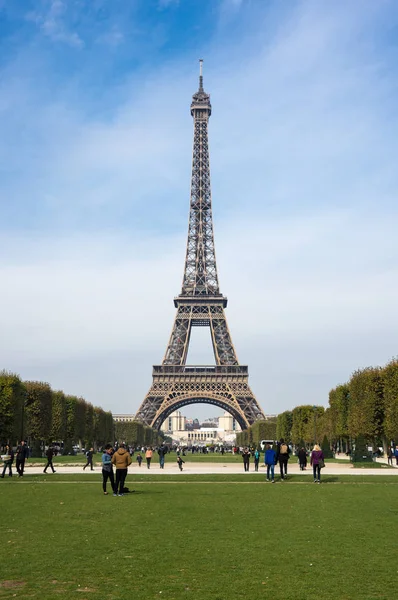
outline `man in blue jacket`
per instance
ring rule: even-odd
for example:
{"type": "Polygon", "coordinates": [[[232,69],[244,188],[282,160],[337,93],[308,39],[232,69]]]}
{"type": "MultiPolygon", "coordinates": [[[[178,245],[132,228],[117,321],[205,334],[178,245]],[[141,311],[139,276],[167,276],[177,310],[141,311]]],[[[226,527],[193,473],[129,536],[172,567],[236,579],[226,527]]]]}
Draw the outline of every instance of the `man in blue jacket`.
{"type": "Polygon", "coordinates": [[[266,480],[270,482],[270,474],[271,476],[271,480],[273,484],[275,482],[274,477],[274,469],[276,461],[276,454],[274,450],[272,448],[270,444],[266,444],[265,459],[265,464],[267,468],[267,475],[266,480]]]}

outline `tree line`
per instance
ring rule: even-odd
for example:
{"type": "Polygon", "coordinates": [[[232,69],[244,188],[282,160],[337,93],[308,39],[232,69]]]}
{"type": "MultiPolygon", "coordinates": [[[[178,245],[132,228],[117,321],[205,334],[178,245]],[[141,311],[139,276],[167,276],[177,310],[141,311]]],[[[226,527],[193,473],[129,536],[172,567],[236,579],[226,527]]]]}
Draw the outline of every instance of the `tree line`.
{"type": "Polygon", "coordinates": [[[22,439],[28,440],[34,456],[40,456],[44,445],[62,441],[64,454],[72,453],[75,445],[82,447],[101,447],[107,443],[124,442],[134,445],[155,445],[161,440],[158,432],[137,422],[114,423],[112,413],[89,403],[84,398],[66,394],[62,391],[54,391],[48,383],[33,381],[23,381],[18,375],[0,370],[0,444],[9,443],[14,446],[22,439]]]}
{"type": "Polygon", "coordinates": [[[48,383],[33,381],[22,381],[18,375],[4,371],[0,373],[0,442],[13,444],[22,439],[28,439],[35,455],[40,453],[40,448],[45,444],[57,442],[62,442],[64,446],[64,453],[72,452],[73,445],[88,447],[102,445],[114,440],[114,430],[112,413],[92,405],[83,398],[53,390],[48,383]]]}
{"type": "Polygon", "coordinates": [[[348,382],[337,386],[329,392],[329,405],[326,409],[322,406],[303,405],[282,413],[277,418],[276,436],[290,441],[295,444],[319,442],[326,437],[334,445],[338,445],[341,451],[345,452],[351,449],[352,441],[363,437],[368,444],[374,447],[383,446],[385,453],[392,442],[398,442],[398,359],[394,358],[385,367],[369,367],[355,371],[348,382]]]}
{"type": "Polygon", "coordinates": [[[329,406],[311,405],[301,405],[281,413],[275,420],[259,421],[237,435],[237,444],[241,446],[258,445],[261,440],[274,440],[282,438],[296,445],[310,445],[316,442],[324,447],[326,439],[330,445],[338,446],[341,452],[350,451],[353,440],[364,439],[366,443],[375,447],[382,446],[386,453],[388,445],[395,441],[398,445],[398,358],[394,358],[385,367],[369,367],[355,371],[348,382],[337,386],[329,392],[329,406]]]}

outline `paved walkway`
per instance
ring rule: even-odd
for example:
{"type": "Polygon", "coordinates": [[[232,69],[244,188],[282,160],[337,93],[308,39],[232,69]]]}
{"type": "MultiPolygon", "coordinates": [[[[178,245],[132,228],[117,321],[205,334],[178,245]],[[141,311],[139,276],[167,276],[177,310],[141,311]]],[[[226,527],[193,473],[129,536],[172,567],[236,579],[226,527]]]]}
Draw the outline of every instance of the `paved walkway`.
{"type": "MultiPolygon", "coordinates": [[[[335,463],[327,463],[325,468],[322,472],[322,476],[333,475],[369,475],[376,476],[381,475],[394,476],[398,476],[398,468],[353,468],[347,460],[347,464],[335,463]]],[[[184,474],[240,474],[244,473],[243,466],[229,463],[206,463],[186,462],[183,471],[184,474]]],[[[175,462],[165,460],[165,469],[160,469],[159,464],[153,463],[148,470],[144,464],[140,467],[132,464],[129,468],[129,474],[152,475],[172,475],[180,473],[179,469],[175,462]]],[[[56,472],[59,474],[74,474],[83,473],[83,468],[80,466],[56,466],[56,472]]],[[[296,474],[312,476],[312,467],[307,467],[306,471],[300,471],[298,463],[290,463],[288,467],[288,474],[296,474]]],[[[25,465],[25,475],[34,474],[39,474],[43,472],[43,467],[25,465]]],[[[85,469],[84,474],[101,475],[101,466],[96,466],[93,471],[85,469]]],[[[261,465],[258,474],[259,477],[264,477],[266,472],[264,465],[261,465]]],[[[251,462],[249,473],[254,474],[254,464],[251,462]]],[[[275,475],[279,477],[279,466],[275,467],[275,475]]],[[[46,473],[51,476],[51,470],[46,473]]]]}

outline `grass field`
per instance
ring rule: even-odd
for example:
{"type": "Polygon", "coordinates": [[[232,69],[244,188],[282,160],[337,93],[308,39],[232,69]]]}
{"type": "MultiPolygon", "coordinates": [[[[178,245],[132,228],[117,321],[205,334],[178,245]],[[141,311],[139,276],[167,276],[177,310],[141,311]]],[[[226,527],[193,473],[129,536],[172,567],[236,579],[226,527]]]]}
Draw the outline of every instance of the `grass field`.
{"type": "Polygon", "coordinates": [[[283,483],[266,484],[253,474],[229,475],[140,475],[129,476],[128,485],[137,491],[122,498],[102,495],[99,476],[82,473],[78,475],[27,476],[22,480],[1,479],[0,501],[2,553],[0,565],[0,598],[110,600],[192,599],[213,600],[258,599],[313,600],[323,598],[334,600],[369,600],[394,597],[397,587],[397,571],[393,559],[396,549],[398,509],[398,477],[379,476],[357,477],[325,477],[322,486],[313,485],[305,476],[293,476],[283,483]]]}

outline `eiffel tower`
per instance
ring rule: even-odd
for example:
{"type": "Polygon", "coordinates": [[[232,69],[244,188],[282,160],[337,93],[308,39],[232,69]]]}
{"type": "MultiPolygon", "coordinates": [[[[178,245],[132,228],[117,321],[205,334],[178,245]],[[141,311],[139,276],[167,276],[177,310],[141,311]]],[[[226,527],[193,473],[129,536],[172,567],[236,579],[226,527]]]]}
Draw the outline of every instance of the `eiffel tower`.
{"type": "Polygon", "coordinates": [[[153,367],[153,383],[136,415],[136,419],[158,430],[162,423],[171,413],[185,405],[196,403],[206,403],[218,406],[232,415],[243,429],[265,417],[248,384],[248,367],[240,365],[230,335],[224,310],[227,305],[227,298],[220,293],[218,280],[213,230],[208,139],[208,123],[211,112],[210,96],[203,89],[202,59],[200,62],[199,89],[193,96],[190,110],[194,120],[194,136],[188,238],[184,273],[181,294],[174,299],[177,313],[162,365],[153,367]],[[192,326],[210,328],[212,342],[216,366],[190,366],[186,364],[192,326]]]}

